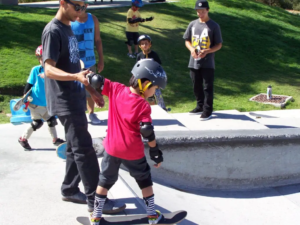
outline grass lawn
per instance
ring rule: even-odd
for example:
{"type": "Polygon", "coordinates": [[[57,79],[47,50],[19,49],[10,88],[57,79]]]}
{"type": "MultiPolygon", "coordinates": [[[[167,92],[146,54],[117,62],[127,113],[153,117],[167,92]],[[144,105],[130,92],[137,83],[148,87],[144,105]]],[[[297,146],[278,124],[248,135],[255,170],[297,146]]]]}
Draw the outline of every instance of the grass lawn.
{"type": "MultiPolygon", "coordinates": [[[[215,92],[214,110],[223,110],[236,109],[240,111],[270,110],[279,109],[272,106],[247,101],[256,94],[266,92],[268,85],[272,85],[273,94],[289,95],[294,97],[295,101],[287,104],[286,109],[300,108],[300,93],[299,89],[300,77],[300,62],[299,51],[300,41],[300,17],[287,12],[279,8],[274,8],[249,0],[210,0],[211,9],[209,14],[211,18],[220,24],[223,38],[223,48],[216,55],[215,92]]],[[[167,107],[173,108],[171,112],[187,112],[195,107],[195,100],[187,66],[189,58],[189,53],[184,44],[182,36],[190,21],[198,18],[193,8],[195,0],[183,0],[179,3],[147,5],[140,10],[142,17],[154,16],[156,18],[151,22],[143,23],[140,28],[140,34],[145,33],[150,35],[153,40],[153,48],[160,56],[162,64],[168,75],[168,85],[163,94],[167,107]]],[[[34,54],[36,47],[40,44],[41,34],[44,27],[55,15],[56,10],[35,8],[0,6],[0,29],[2,34],[0,38],[0,69],[2,73],[0,77],[0,94],[8,93],[20,96],[30,71],[32,67],[38,63],[34,54]]],[[[131,75],[130,71],[136,60],[126,57],[127,49],[125,43],[125,25],[127,8],[104,9],[90,10],[99,18],[104,51],[105,65],[102,75],[112,80],[127,84],[131,75]]],[[[8,104],[10,97],[1,95],[0,100],[2,115],[1,123],[9,121],[4,114],[9,113],[8,104]]]]}

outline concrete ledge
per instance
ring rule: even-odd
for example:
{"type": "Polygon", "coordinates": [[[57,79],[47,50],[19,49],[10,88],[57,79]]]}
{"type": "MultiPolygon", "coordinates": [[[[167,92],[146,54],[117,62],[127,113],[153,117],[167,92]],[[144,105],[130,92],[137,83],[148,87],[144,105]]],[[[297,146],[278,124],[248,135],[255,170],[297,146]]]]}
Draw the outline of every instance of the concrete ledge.
{"type": "MultiPolygon", "coordinates": [[[[298,183],[300,182],[300,129],[285,129],[283,135],[281,130],[256,130],[254,131],[244,130],[232,132],[224,131],[186,132],[156,132],[157,139],[161,149],[163,150],[165,160],[161,169],[157,170],[152,170],[152,175],[155,180],[181,190],[190,191],[206,188],[213,189],[236,189],[241,190],[277,186],[298,183]]],[[[146,150],[146,156],[148,157],[148,150],[146,150]]]]}

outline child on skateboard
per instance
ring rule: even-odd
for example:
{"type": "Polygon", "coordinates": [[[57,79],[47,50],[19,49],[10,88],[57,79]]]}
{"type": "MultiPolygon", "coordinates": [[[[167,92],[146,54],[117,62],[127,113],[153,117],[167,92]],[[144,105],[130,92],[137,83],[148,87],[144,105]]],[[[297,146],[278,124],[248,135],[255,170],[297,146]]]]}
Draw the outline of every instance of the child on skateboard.
{"type": "Polygon", "coordinates": [[[125,42],[127,45],[128,50],[128,54],[127,55],[131,58],[136,58],[136,57],[138,53],[138,45],[137,40],[139,36],[139,23],[147,21],[151,21],[155,18],[154,17],[144,18],[146,19],[141,18],[141,16],[139,12],[139,8],[143,6],[143,4],[142,0],[132,0],[132,7],[128,10],[127,15],[127,19],[126,34],[127,42],[125,42]],[[133,55],[132,51],[131,47],[133,43],[134,45],[135,52],[133,55]]]}
{"type": "Polygon", "coordinates": [[[29,145],[28,140],[34,131],[40,128],[43,124],[42,119],[47,122],[49,131],[54,145],[57,146],[65,141],[59,138],[57,138],[57,134],[55,126],[57,125],[56,119],[54,116],[50,116],[47,111],[46,104],[44,82],[44,70],[42,64],[42,45],[37,47],[35,54],[40,64],[40,65],[33,67],[27,81],[24,91],[24,96],[32,87],[31,96],[34,100],[29,104],[29,108],[31,113],[32,122],[30,126],[25,130],[23,134],[18,140],[18,141],[25,150],[31,150],[31,146],[29,145]]]}
{"type": "Polygon", "coordinates": [[[136,63],[132,70],[133,75],[129,81],[130,85],[129,87],[122,84],[105,79],[101,75],[95,74],[89,77],[90,84],[97,90],[109,98],[109,110],[107,135],[103,143],[105,150],[101,166],[102,167],[95,199],[94,210],[91,216],[91,221],[93,225],[98,225],[101,221],[103,205],[107,197],[107,192],[114,184],[118,178],[118,172],[121,162],[127,167],[130,173],[135,179],[141,190],[146,205],[149,224],[156,224],[162,217],[161,212],[154,210],[154,195],[152,187],[153,183],[151,177],[150,168],[146,160],[144,150],[144,145],[142,141],[141,135],[148,140],[150,157],[156,163],[154,167],[159,168],[163,160],[163,155],[156,142],[151,116],[151,108],[149,104],[145,99],[153,95],[156,89],[161,88],[165,88],[167,81],[166,73],[158,63],[151,59],[143,59],[136,63]]]}
{"type": "MultiPolygon", "coordinates": [[[[157,53],[152,50],[151,49],[152,45],[152,41],[150,36],[148,35],[140,35],[138,39],[138,44],[142,51],[137,56],[137,61],[142,60],[140,59],[150,58],[152,59],[161,65],[162,64],[160,59],[157,53]]],[[[167,111],[162,95],[161,91],[160,89],[156,89],[155,94],[155,96],[148,98],[148,102],[149,100],[151,105],[153,105],[151,103],[155,104],[155,98],[156,100],[158,105],[162,108],[167,111]]]]}

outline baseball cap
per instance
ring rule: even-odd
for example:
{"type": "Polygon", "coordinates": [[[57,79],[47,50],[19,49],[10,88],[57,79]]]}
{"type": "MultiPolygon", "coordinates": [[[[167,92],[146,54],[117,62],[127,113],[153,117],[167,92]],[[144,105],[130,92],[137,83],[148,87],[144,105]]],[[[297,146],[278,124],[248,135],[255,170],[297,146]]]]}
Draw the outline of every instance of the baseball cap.
{"type": "Polygon", "coordinates": [[[195,3],[195,8],[193,8],[197,10],[198,9],[209,9],[209,3],[205,0],[197,0],[196,5],[195,3]]]}

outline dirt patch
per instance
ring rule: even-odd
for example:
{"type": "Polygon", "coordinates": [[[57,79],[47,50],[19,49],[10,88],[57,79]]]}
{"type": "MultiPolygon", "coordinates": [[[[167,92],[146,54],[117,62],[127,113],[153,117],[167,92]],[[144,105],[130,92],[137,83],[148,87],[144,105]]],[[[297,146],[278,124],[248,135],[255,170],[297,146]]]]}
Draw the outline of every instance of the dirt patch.
{"type": "Polygon", "coordinates": [[[265,104],[271,104],[277,107],[283,108],[286,105],[287,101],[292,100],[292,96],[278,95],[272,95],[272,99],[267,99],[267,95],[263,93],[261,93],[251,98],[250,101],[253,101],[265,104]]]}

